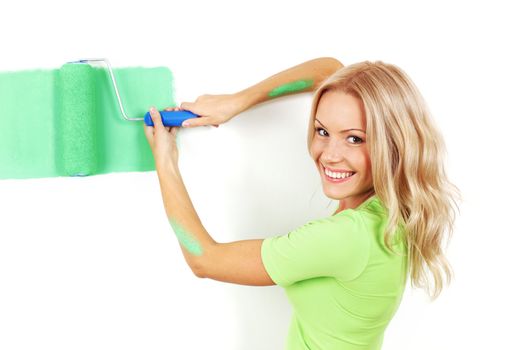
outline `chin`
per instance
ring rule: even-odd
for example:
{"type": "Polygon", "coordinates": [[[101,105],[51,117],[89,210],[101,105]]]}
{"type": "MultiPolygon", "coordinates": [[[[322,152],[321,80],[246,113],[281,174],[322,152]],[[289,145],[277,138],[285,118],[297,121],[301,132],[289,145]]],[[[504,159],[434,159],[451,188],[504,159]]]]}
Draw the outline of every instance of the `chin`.
{"type": "Polygon", "coordinates": [[[350,193],[346,193],[339,191],[328,191],[325,189],[323,189],[323,191],[326,197],[327,197],[334,200],[341,200],[348,197],[352,196],[352,194],[350,193]]]}

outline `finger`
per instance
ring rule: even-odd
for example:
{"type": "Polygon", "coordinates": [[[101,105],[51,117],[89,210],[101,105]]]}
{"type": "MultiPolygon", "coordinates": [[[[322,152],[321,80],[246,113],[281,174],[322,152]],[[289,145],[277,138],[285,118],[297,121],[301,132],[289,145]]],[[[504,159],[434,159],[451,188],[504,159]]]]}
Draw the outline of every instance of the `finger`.
{"type": "Polygon", "coordinates": [[[152,118],[153,123],[156,130],[161,130],[161,129],[163,126],[162,120],[160,114],[156,108],[155,107],[151,107],[150,110],[150,114],[152,118]]]}
{"type": "Polygon", "coordinates": [[[145,124],[143,125],[144,129],[144,132],[148,142],[150,144],[150,148],[152,146],[153,136],[153,132],[154,128],[149,126],[145,124]]]}
{"type": "Polygon", "coordinates": [[[179,107],[168,107],[163,110],[167,111],[172,111],[177,109],[179,107]]]}
{"type": "Polygon", "coordinates": [[[199,114],[194,110],[195,106],[195,103],[187,102],[183,102],[180,104],[180,108],[183,110],[187,110],[192,112],[196,114],[199,114]]]}
{"type": "Polygon", "coordinates": [[[184,127],[195,127],[200,126],[211,125],[213,122],[210,117],[199,117],[195,118],[190,118],[185,120],[182,125],[184,127]]]}

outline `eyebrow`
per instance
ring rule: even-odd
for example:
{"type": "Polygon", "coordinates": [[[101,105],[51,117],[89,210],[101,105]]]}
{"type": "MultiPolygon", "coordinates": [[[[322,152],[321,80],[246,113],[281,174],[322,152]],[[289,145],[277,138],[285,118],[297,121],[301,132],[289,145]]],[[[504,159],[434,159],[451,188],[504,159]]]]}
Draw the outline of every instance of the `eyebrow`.
{"type": "MultiPolygon", "coordinates": [[[[351,128],[353,129],[348,129],[340,131],[340,133],[343,133],[348,131],[357,130],[362,132],[366,134],[366,132],[364,130],[355,128],[351,128]]],[[[316,118],[315,120],[325,128],[327,128],[316,118]]]]}

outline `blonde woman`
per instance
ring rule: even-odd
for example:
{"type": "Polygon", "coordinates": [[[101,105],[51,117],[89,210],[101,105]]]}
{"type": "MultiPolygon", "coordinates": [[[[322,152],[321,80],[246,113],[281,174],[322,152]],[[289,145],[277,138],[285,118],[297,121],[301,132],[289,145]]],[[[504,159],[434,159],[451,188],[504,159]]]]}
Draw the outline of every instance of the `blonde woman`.
{"type": "Polygon", "coordinates": [[[307,140],[308,151],[318,169],[325,195],[340,202],[337,211],[327,218],[313,220],[285,235],[261,239],[217,243],[203,227],[184,186],[178,167],[178,153],[174,137],[180,128],[164,128],[157,110],[151,108],[155,127],[145,127],[145,132],[153,152],[167,216],[180,243],[185,259],[196,276],[231,283],[258,286],[279,285],[285,289],[294,311],[287,341],[287,349],[381,349],[385,330],[398,308],[409,275],[413,286],[424,288],[434,299],[440,294],[445,282],[450,283],[452,271],[441,247],[446,234],[451,234],[455,217],[453,206],[457,188],[447,180],[443,162],[445,148],[443,138],[436,127],[418,90],[406,74],[399,67],[381,62],[362,62],[344,67],[340,62],[332,58],[318,58],[293,67],[235,94],[201,96],[193,103],[182,103],[180,108],[192,111],[200,117],[187,120],[191,127],[222,124],[256,104],[285,95],[314,90],[307,140]]]}

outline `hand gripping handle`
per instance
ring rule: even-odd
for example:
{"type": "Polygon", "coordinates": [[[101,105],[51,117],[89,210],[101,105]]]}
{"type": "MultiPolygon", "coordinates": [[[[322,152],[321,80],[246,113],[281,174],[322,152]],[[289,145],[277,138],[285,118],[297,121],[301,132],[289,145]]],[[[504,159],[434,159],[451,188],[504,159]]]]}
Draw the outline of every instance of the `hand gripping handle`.
{"type": "MultiPolygon", "coordinates": [[[[164,126],[181,126],[183,121],[187,119],[200,117],[199,116],[189,111],[185,110],[181,110],[177,111],[159,111],[164,126]]],[[[144,121],[146,125],[150,126],[154,125],[151,117],[150,112],[147,112],[144,117],[144,121]]]]}

